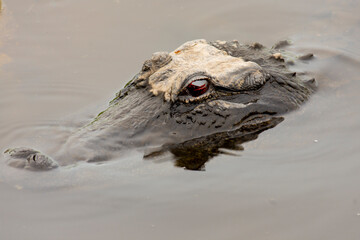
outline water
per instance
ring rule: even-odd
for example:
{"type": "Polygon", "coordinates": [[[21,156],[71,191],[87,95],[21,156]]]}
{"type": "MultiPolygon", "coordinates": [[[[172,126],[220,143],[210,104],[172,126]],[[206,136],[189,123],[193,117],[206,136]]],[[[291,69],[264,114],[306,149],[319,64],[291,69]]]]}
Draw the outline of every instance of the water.
{"type": "Polygon", "coordinates": [[[269,46],[279,40],[287,38],[293,41],[292,51],[299,53],[315,52],[316,60],[299,67],[314,74],[319,84],[318,92],[300,110],[284,116],[286,120],[273,129],[263,132],[258,139],[244,144],[245,150],[231,155],[220,155],[207,163],[205,171],[187,171],[176,167],[165,157],[154,160],[144,160],[142,153],[134,151],[119,160],[99,165],[83,163],[49,172],[39,173],[10,168],[0,160],[0,239],[186,239],[360,239],[360,191],[358,185],[360,178],[360,143],[358,135],[360,131],[359,91],[360,57],[360,6],[358,1],[313,1],[307,4],[300,1],[124,1],[120,0],[108,1],[8,1],[4,1],[0,22],[0,150],[9,146],[56,147],[75,128],[100,111],[114,95],[139,69],[143,61],[156,51],[170,51],[186,41],[199,38],[228,40],[237,39],[241,42],[257,41],[269,46]]]}

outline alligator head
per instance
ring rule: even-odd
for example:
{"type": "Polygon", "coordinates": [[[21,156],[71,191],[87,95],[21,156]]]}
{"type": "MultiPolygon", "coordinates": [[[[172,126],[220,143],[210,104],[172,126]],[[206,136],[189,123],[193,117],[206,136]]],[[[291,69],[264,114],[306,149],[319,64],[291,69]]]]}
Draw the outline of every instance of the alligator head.
{"type": "Polygon", "coordinates": [[[276,48],[268,49],[259,44],[241,45],[236,41],[226,42],[222,41],[208,42],[204,40],[194,40],[186,43],[170,53],[164,52],[154,53],[151,59],[145,61],[141,70],[111,102],[108,108],[97,116],[94,121],[81,129],[71,137],[62,152],[73,153],[65,159],[97,161],[109,158],[114,153],[124,148],[150,146],[155,148],[146,157],[151,157],[166,151],[172,152],[177,158],[177,165],[192,169],[200,169],[209,158],[218,154],[220,148],[242,149],[239,144],[256,138],[259,133],[278,124],[283,119],[281,115],[300,106],[314,92],[315,80],[305,81],[299,78],[296,73],[289,71],[286,65],[294,63],[294,58],[287,60],[283,52],[276,48]]]}
{"type": "MultiPolygon", "coordinates": [[[[198,160],[205,161],[216,153],[219,147],[223,147],[237,139],[237,144],[255,138],[261,131],[273,127],[282,120],[281,115],[300,106],[309,96],[314,89],[314,80],[305,81],[299,78],[296,73],[288,70],[287,64],[293,64],[293,58],[287,61],[279,49],[267,49],[258,43],[250,45],[240,45],[237,41],[225,42],[221,41],[209,42],[202,40],[196,40],[185,43],[171,53],[163,52],[154,53],[150,60],[145,61],[142,69],[126,87],[118,93],[117,97],[112,101],[109,108],[99,116],[90,128],[95,131],[107,124],[111,126],[100,131],[114,131],[114,125],[121,128],[120,132],[126,132],[126,136],[122,138],[123,144],[148,145],[162,145],[161,151],[169,149],[184,162],[184,156],[194,156],[194,152],[198,152],[197,157],[186,157],[186,162],[191,163],[198,160]]],[[[195,166],[203,166],[200,162],[195,166]]]]}

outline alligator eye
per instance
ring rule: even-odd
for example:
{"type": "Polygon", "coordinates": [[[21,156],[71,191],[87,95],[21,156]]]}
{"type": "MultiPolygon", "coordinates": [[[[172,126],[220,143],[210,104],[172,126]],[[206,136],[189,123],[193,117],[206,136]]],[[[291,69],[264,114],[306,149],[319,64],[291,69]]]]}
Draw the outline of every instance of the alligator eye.
{"type": "Polygon", "coordinates": [[[200,96],[207,92],[207,91],[209,88],[209,82],[205,79],[198,79],[200,80],[195,80],[190,83],[186,88],[187,88],[188,92],[191,96],[196,97],[200,96]]]}

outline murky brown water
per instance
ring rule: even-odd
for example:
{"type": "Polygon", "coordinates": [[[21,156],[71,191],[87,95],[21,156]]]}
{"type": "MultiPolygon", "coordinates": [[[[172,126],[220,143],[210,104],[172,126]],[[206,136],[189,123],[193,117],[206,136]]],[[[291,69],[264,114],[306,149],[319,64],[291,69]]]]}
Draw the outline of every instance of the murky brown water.
{"type": "Polygon", "coordinates": [[[233,156],[221,155],[206,163],[206,171],[187,171],[175,167],[169,160],[147,161],[136,151],[118,160],[99,165],[84,163],[48,172],[33,172],[10,168],[0,159],[0,240],[35,239],[213,239],[315,239],[360,239],[360,142],[359,138],[360,128],[360,43],[360,1],[284,1],[128,1],[118,0],[100,1],[86,0],[42,1],[8,0],[3,3],[3,9],[0,18],[0,151],[10,146],[57,147],[59,142],[48,142],[49,137],[63,140],[71,130],[101,110],[113,96],[139,69],[143,61],[156,51],[170,51],[186,41],[199,38],[232,40],[237,39],[241,42],[258,41],[268,46],[279,40],[290,38],[294,43],[290,50],[301,53],[314,52],[317,58],[310,64],[304,64],[301,68],[314,73],[319,83],[319,90],[306,105],[296,112],[287,115],[285,121],[275,128],[262,133],[257,140],[244,144],[245,150],[233,156]]]}

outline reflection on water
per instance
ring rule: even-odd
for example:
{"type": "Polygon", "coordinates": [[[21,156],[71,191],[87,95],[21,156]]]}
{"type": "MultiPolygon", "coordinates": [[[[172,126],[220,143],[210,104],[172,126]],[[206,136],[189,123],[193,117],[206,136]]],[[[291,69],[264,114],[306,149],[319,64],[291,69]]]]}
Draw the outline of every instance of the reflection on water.
{"type": "Polygon", "coordinates": [[[161,150],[154,151],[149,153],[144,156],[145,159],[150,159],[158,156],[168,151],[174,155],[175,159],[175,165],[190,170],[203,170],[207,161],[220,154],[231,154],[225,149],[241,151],[245,149],[240,144],[256,139],[261,132],[274,127],[284,119],[281,117],[273,117],[259,124],[252,126],[250,124],[246,125],[246,124],[233,131],[220,132],[203,137],[193,139],[177,144],[167,144],[162,146],[161,150]]]}
{"type": "MultiPolygon", "coordinates": [[[[168,161],[161,161],[162,155],[154,156],[155,161],[144,161],[142,152],[129,152],[119,160],[98,164],[79,164],[46,173],[23,171],[8,167],[0,160],[0,239],[96,239],[100,236],[107,239],[185,239],[359,239],[360,192],[354,183],[359,182],[360,154],[358,136],[360,129],[359,97],[360,53],[360,22],[358,1],[317,0],[309,4],[298,1],[215,1],[105,1],[100,4],[94,1],[4,1],[0,19],[0,150],[10,145],[55,148],[67,135],[60,135],[57,126],[64,126],[69,134],[75,126],[64,124],[64,117],[69,116],[80,125],[102,109],[115,92],[125,84],[153,52],[173,49],[186,41],[198,38],[236,40],[243,42],[257,41],[269,46],[285,37],[294,41],[289,50],[299,53],[314,52],[315,58],[311,64],[304,63],[294,67],[314,73],[319,85],[317,92],[308,103],[298,111],[286,115],[282,123],[260,134],[255,141],[248,141],[257,134],[251,134],[238,142],[231,139],[207,147],[231,154],[207,155],[213,159],[206,163],[206,171],[183,171],[168,161]],[[239,144],[246,150],[234,152],[225,148],[240,148],[239,144]]],[[[174,154],[192,151],[201,141],[168,147],[174,154]]],[[[185,158],[178,161],[178,165],[201,169],[202,161],[191,167],[185,158]]]]}

